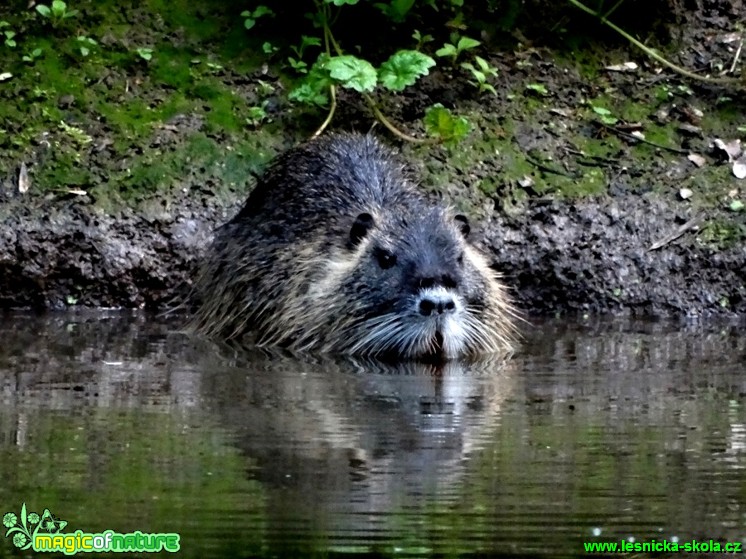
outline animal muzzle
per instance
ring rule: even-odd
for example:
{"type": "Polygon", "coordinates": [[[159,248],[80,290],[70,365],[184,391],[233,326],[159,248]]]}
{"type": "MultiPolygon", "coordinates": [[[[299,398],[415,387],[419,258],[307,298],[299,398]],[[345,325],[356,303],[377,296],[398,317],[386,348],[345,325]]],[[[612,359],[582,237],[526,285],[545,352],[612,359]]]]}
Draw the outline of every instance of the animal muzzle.
{"type": "Polygon", "coordinates": [[[419,314],[426,317],[436,317],[442,315],[455,314],[458,310],[457,297],[448,289],[440,287],[430,288],[420,290],[418,297],[416,299],[416,309],[419,314]]]}

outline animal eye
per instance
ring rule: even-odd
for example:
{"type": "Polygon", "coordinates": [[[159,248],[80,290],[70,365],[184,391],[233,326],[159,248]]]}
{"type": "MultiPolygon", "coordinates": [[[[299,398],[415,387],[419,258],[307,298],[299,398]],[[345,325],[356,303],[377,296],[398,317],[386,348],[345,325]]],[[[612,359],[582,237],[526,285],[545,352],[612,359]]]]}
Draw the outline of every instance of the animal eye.
{"type": "Polygon", "coordinates": [[[457,226],[461,232],[464,238],[467,238],[470,232],[470,225],[467,217],[462,214],[459,214],[453,217],[455,221],[457,226]]]}
{"type": "Polygon", "coordinates": [[[357,217],[350,230],[350,238],[349,240],[352,247],[357,246],[368,233],[374,224],[374,218],[368,213],[360,213],[357,217]]]}
{"type": "Polygon", "coordinates": [[[380,248],[375,249],[375,256],[379,265],[383,269],[388,269],[392,267],[396,264],[396,257],[391,251],[380,248]]]}
{"type": "Polygon", "coordinates": [[[459,265],[463,264],[464,256],[464,252],[460,253],[457,259],[457,261],[459,265]]]}

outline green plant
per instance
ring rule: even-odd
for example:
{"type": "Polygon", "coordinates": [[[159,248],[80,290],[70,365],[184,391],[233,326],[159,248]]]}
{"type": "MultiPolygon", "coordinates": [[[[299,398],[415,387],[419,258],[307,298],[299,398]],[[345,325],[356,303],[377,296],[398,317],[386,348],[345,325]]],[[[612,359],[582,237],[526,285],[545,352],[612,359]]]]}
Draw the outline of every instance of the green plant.
{"type": "Polygon", "coordinates": [[[70,19],[78,14],[78,10],[68,10],[67,4],[62,0],[53,0],[50,7],[44,4],[37,5],[35,9],[42,16],[48,19],[52,22],[53,26],[57,26],[61,22],[67,19],[70,19]]]}
{"type": "Polygon", "coordinates": [[[142,60],[149,61],[152,59],[153,52],[152,48],[143,47],[139,47],[134,50],[142,60]]]}
{"type": "Polygon", "coordinates": [[[291,46],[291,50],[295,53],[295,57],[290,56],[287,60],[289,64],[296,72],[304,74],[308,72],[308,64],[303,59],[306,49],[310,46],[321,46],[321,38],[303,35],[301,38],[301,44],[298,46],[291,46]]]}
{"type": "Polygon", "coordinates": [[[610,110],[599,106],[591,105],[592,111],[598,115],[602,123],[611,126],[617,124],[618,120],[616,117],[614,117],[610,110]]]}
{"type": "Polygon", "coordinates": [[[250,126],[256,127],[266,119],[268,115],[267,116],[266,108],[268,104],[268,100],[264,100],[261,104],[257,106],[253,106],[248,108],[248,115],[246,121],[250,126]]]}
{"type": "Polygon", "coordinates": [[[34,62],[37,58],[41,57],[43,52],[41,48],[37,48],[24,55],[22,58],[23,61],[30,64],[34,62]]]}
{"type": "Polygon", "coordinates": [[[271,43],[267,41],[263,43],[262,48],[263,52],[268,55],[271,55],[278,51],[279,49],[271,43]]]}
{"type": "Polygon", "coordinates": [[[545,85],[537,83],[530,83],[525,86],[525,90],[532,92],[541,96],[548,96],[549,92],[545,85]]]}
{"type": "Polygon", "coordinates": [[[393,55],[379,67],[378,76],[382,85],[386,88],[393,91],[401,91],[407,87],[413,85],[419,77],[423,76],[428,74],[431,67],[435,66],[435,61],[430,57],[416,50],[400,50],[393,55]]]}
{"type": "Polygon", "coordinates": [[[275,16],[274,12],[268,7],[263,5],[260,5],[252,11],[250,10],[246,10],[241,13],[241,15],[244,19],[244,26],[247,30],[253,28],[256,24],[256,20],[264,16],[275,16]]]}
{"type": "Polygon", "coordinates": [[[270,83],[262,80],[257,79],[257,91],[261,97],[265,97],[274,93],[276,88],[270,83]]]}
{"type": "Polygon", "coordinates": [[[416,47],[415,45],[415,50],[421,50],[423,46],[427,43],[431,42],[435,39],[429,34],[422,35],[419,30],[415,30],[413,34],[412,33],[412,38],[417,41],[416,47]]]}
{"type": "MultiPolygon", "coordinates": [[[[316,10],[304,15],[318,31],[318,35],[302,35],[300,43],[290,47],[291,54],[286,57],[287,65],[298,74],[302,74],[289,89],[288,97],[292,102],[328,108],[327,116],[317,130],[316,135],[320,134],[332,120],[336,109],[337,89],[343,88],[353,91],[361,96],[377,120],[393,133],[408,141],[448,141],[462,137],[468,132],[469,124],[463,117],[456,117],[442,106],[434,108],[425,127],[432,139],[426,140],[415,138],[401,131],[380,110],[376,97],[381,92],[402,92],[437,65],[435,59],[421,51],[424,45],[434,39],[415,30],[411,37],[417,41],[416,48],[396,50],[382,64],[374,64],[362,54],[346,52],[334,37],[332,28],[342,9],[359,4],[361,0],[312,0],[316,10]],[[310,47],[322,47],[314,62],[307,56],[310,47]]],[[[417,4],[414,0],[388,0],[373,4],[394,23],[402,22],[417,4]]],[[[471,72],[480,91],[495,91],[488,79],[497,75],[497,70],[478,57],[466,68],[471,72]]],[[[439,56],[450,56],[454,64],[462,52],[476,47],[481,43],[470,38],[451,35],[454,45],[446,46],[438,52],[439,56]]],[[[444,7],[456,13],[455,22],[462,14],[463,0],[427,0],[424,4],[436,10],[444,7]]],[[[265,6],[242,12],[247,29],[254,28],[257,18],[275,14],[265,6]]],[[[252,108],[247,122],[255,126],[266,119],[264,104],[252,108]]],[[[265,42],[262,47],[264,53],[271,56],[278,50],[271,44],[265,42]]]]}
{"type": "MultiPolygon", "coordinates": [[[[355,5],[359,0],[316,0],[317,12],[310,17],[323,32],[323,51],[309,69],[300,65],[300,61],[290,57],[289,62],[300,71],[307,70],[305,78],[290,92],[289,97],[293,101],[320,106],[329,106],[329,114],[317,131],[317,135],[326,127],[333,117],[336,107],[336,88],[341,87],[355,91],[361,94],[376,118],[395,134],[409,141],[421,141],[402,132],[381,112],[373,96],[377,88],[398,92],[413,84],[420,77],[429,73],[429,69],[437,63],[429,56],[416,50],[401,50],[396,52],[377,68],[369,61],[361,57],[345,53],[335,39],[331,29],[331,5],[355,5]]],[[[314,40],[304,39],[299,48],[294,48],[294,52],[299,55],[306,46],[318,44],[314,40]]]]}
{"type": "Polygon", "coordinates": [[[387,3],[376,3],[373,5],[394,22],[399,23],[403,22],[409,12],[415,3],[415,0],[392,0],[387,3]]]}
{"type": "Polygon", "coordinates": [[[469,83],[477,87],[480,93],[488,91],[496,95],[497,93],[494,87],[487,82],[488,77],[498,77],[498,70],[490,65],[486,60],[478,56],[475,56],[476,67],[471,63],[466,62],[461,64],[461,67],[469,71],[475,81],[469,81],[469,83]]]}
{"type": "Polygon", "coordinates": [[[82,130],[81,128],[70,125],[63,121],[59,121],[59,128],[70,137],[73,141],[77,143],[79,147],[83,147],[88,144],[92,142],[92,137],[82,130]]]}
{"type": "Polygon", "coordinates": [[[467,119],[463,117],[456,117],[447,109],[440,104],[435,104],[428,109],[423,120],[428,134],[446,143],[455,143],[466,137],[470,131],[470,125],[467,119]]]}
{"type": "Polygon", "coordinates": [[[7,47],[12,48],[16,47],[17,43],[14,38],[16,36],[16,32],[13,31],[9,28],[10,24],[6,21],[0,21],[0,29],[5,29],[2,31],[0,31],[0,34],[5,37],[4,43],[7,47]]]}
{"type": "Polygon", "coordinates": [[[86,57],[90,54],[91,48],[95,47],[98,43],[95,40],[85,36],[80,35],[76,38],[79,44],[79,50],[82,56],[86,57]]]}
{"type": "Polygon", "coordinates": [[[301,44],[298,46],[290,46],[291,50],[295,53],[298,59],[303,59],[305,51],[309,46],[321,46],[321,38],[302,35],[301,38],[301,44]]]}
{"type": "Polygon", "coordinates": [[[445,57],[450,56],[453,65],[455,65],[460,54],[465,51],[473,49],[481,44],[479,41],[464,36],[459,38],[455,33],[451,37],[451,43],[447,43],[435,52],[435,55],[439,57],[445,57]]]}
{"type": "Polygon", "coordinates": [[[302,60],[298,60],[292,57],[288,57],[288,62],[291,68],[297,72],[304,74],[308,72],[308,64],[302,60]]]}

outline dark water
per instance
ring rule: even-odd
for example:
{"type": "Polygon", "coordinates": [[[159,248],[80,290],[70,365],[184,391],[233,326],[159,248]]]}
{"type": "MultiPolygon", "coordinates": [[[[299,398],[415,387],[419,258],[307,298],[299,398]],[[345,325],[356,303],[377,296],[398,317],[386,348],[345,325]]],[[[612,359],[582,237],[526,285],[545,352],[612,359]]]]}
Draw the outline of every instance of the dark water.
{"type": "MultiPolygon", "coordinates": [[[[3,316],[0,331],[0,513],[46,509],[69,523],[66,531],[179,532],[182,557],[295,557],[361,553],[382,556],[582,556],[585,542],[710,540],[740,542],[746,541],[746,332],[736,325],[629,322],[542,322],[526,333],[524,348],[512,360],[453,365],[437,372],[421,364],[390,368],[366,362],[238,352],[180,334],[177,320],[110,313],[93,315],[3,316]]],[[[0,532],[0,556],[46,556],[20,550],[0,532]]]]}

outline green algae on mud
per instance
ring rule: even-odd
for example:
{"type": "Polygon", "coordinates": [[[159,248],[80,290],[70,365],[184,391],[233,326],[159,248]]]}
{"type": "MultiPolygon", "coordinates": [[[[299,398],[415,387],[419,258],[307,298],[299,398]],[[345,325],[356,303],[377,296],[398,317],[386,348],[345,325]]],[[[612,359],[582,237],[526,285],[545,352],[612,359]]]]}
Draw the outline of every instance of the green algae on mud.
{"type": "MultiPolygon", "coordinates": [[[[19,161],[27,162],[36,192],[72,187],[94,193],[109,190],[103,199],[128,198],[171,188],[179,175],[185,174],[196,144],[207,149],[201,158],[234,160],[225,167],[231,171],[227,182],[236,183],[236,153],[248,158],[241,171],[247,177],[264,164],[276,141],[262,132],[265,148],[257,151],[255,140],[246,140],[248,105],[259,97],[255,87],[236,89],[228,83],[239,76],[223,69],[238,66],[237,59],[222,60],[221,51],[240,53],[245,60],[251,41],[243,34],[229,31],[236,26],[228,8],[218,3],[165,2],[153,0],[134,7],[117,2],[83,2],[76,4],[79,14],[52,30],[44,19],[18,2],[0,9],[0,20],[8,20],[19,33],[18,49],[0,48],[0,69],[10,71],[14,77],[0,85],[0,121],[4,124],[0,141],[0,168],[5,168],[8,182],[19,161]],[[159,163],[157,133],[165,127],[177,133],[180,141],[169,149],[185,151],[184,155],[169,155],[159,163]],[[79,50],[78,33],[95,39],[97,44],[85,57],[79,50]],[[173,122],[183,115],[194,115],[201,120],[200,131],[173,122]],[[43,53],[31,63],[21,62],[22,53],[38,47],[43,53]],[[91,139],[82,145],[64,129],[72,126],[91,139]],[[146,45],[155,51],[150,61],[143,60],[135,50],[146,45]]],[[[211,165],[216,183],[224,180],[220,166],[211,165]]]]}

